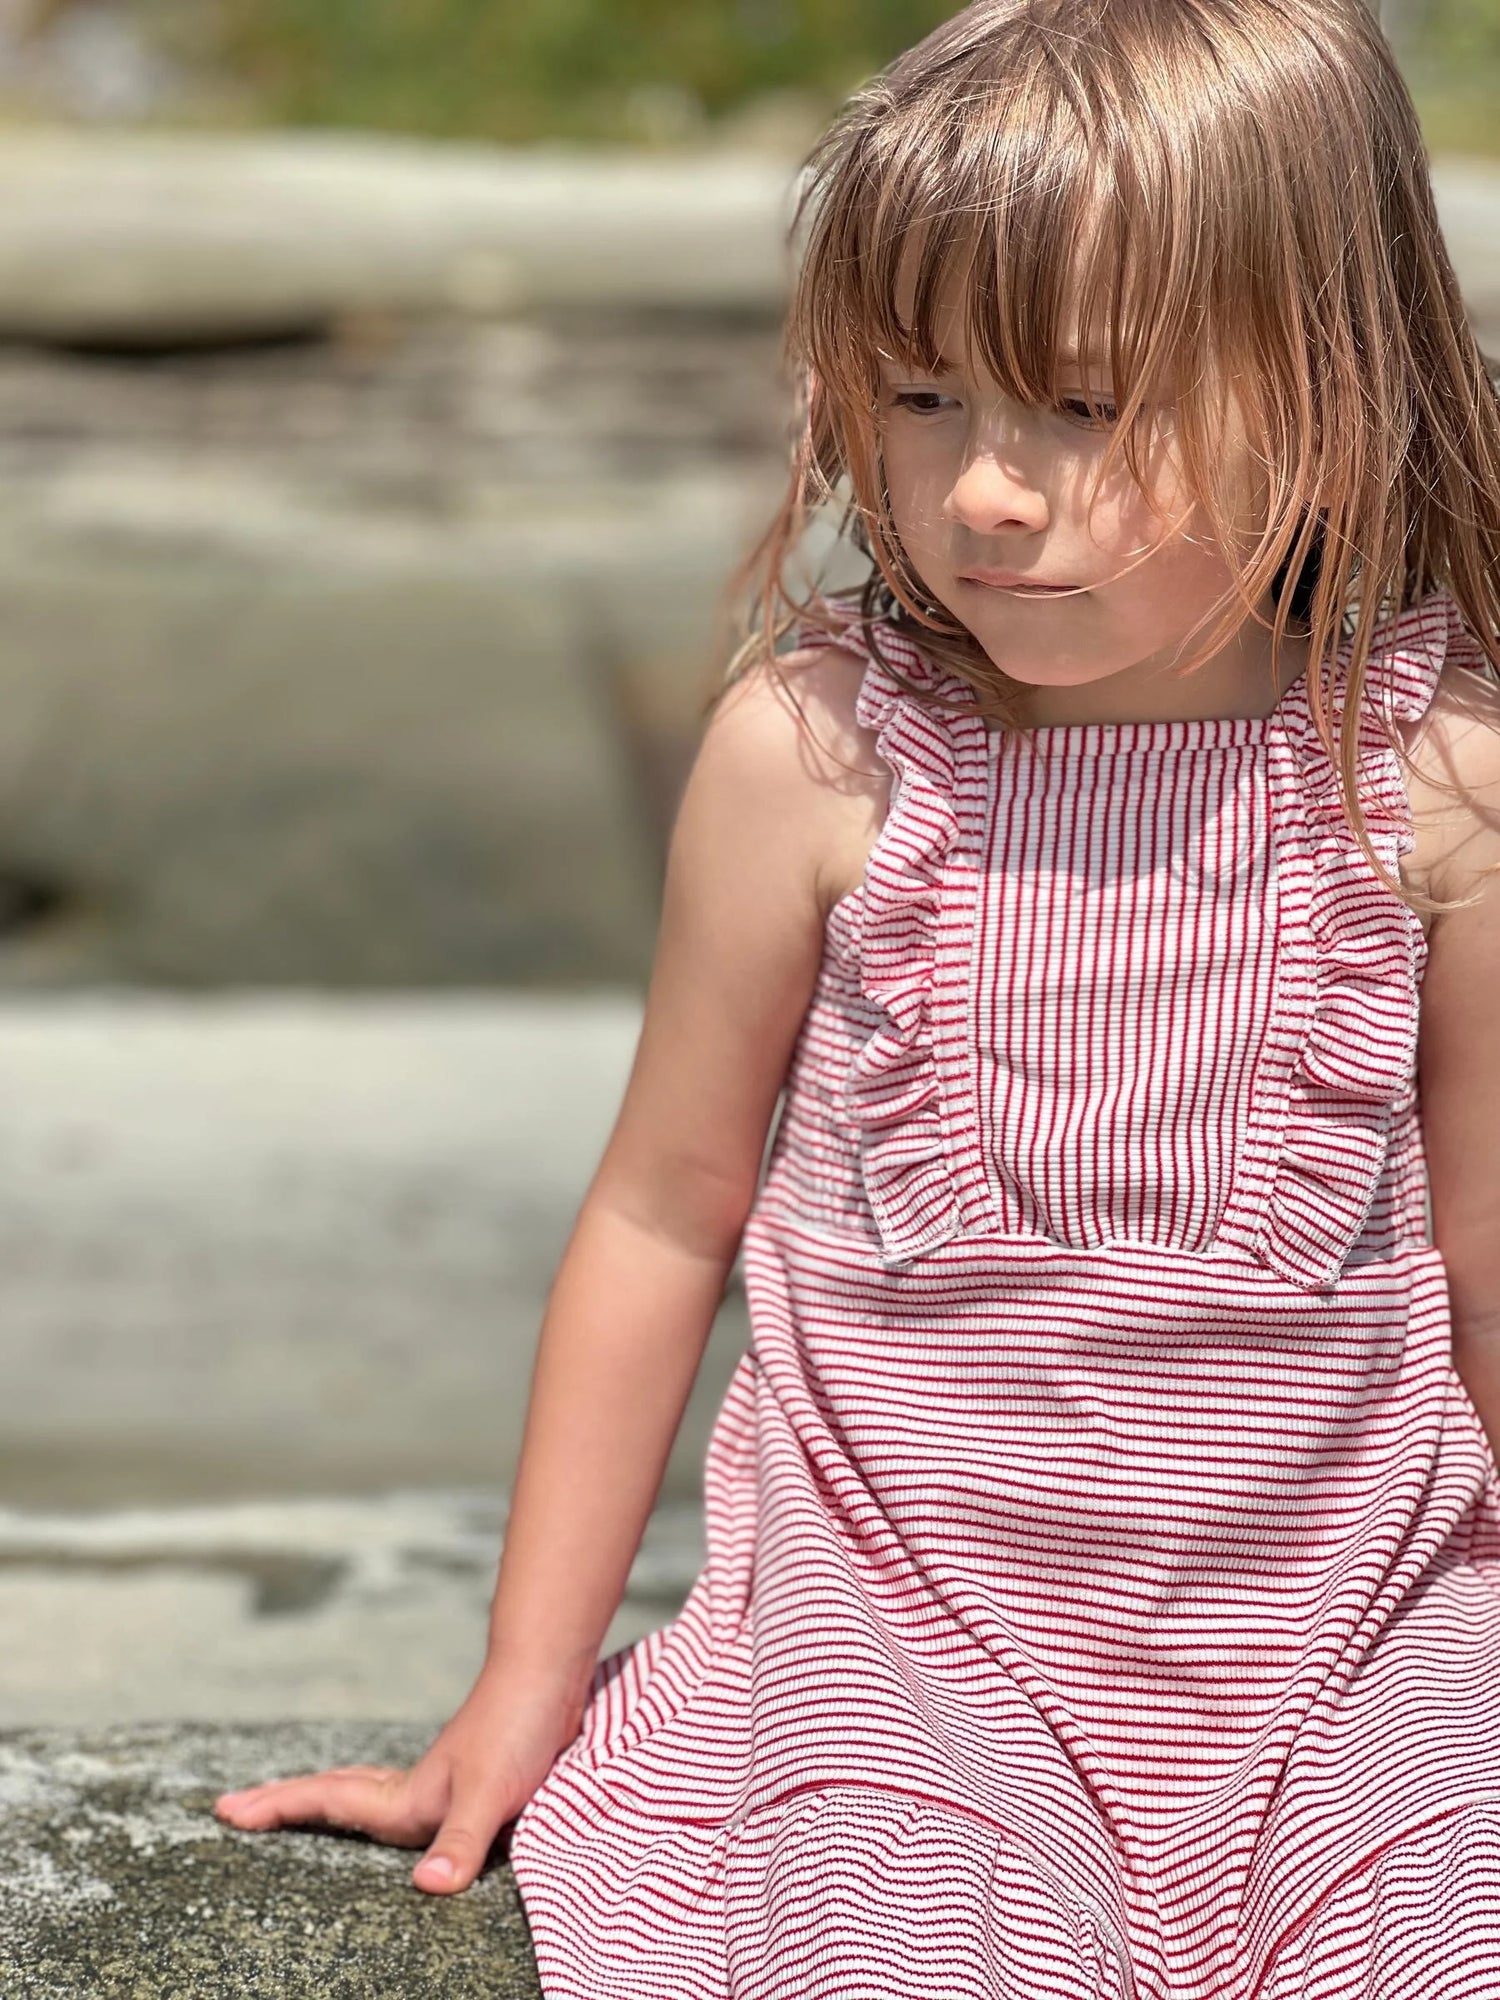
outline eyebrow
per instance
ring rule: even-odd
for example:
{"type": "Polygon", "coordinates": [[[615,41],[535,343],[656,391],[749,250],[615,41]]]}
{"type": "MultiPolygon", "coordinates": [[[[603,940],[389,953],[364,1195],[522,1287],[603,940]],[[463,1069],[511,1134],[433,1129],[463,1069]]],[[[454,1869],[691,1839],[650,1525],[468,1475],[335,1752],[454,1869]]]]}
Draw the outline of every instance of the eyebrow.
{"type": "MultiPolygon", "coordinates": [[[[962,373],[961,365],[940,353],[935,357],[934,372],[955,374],[962,373]]],[[[1078,365],[1086,358],[1070,348],[1057,356],[1058,368],[1065,368],[1078,365]]],[[[1096,355],[1088,357],[1089,365],[1098,370],[1108,369],[1109,361],[1107,356],[1096,355]]],[[[896,357],[882,356],[886,360],[894,362],[896,357]]]]}
{"type": "MultiPolygon", "coordinates": [[[[961,365],[940,352],[934,359],[932,373],[955,375],[963,373],[961,365]]],[[[1063,370],[1081,365],[1085,359],[1075,350],[1070,348],[1058,355],[1056,365],[1063,370]]],[[[1100,375],[1109,373],[1110,364],[1108,356],[1097,354],[1088,358],[1088,366],[1100,375]]],[[[890,369],[895,370],[903,367],[903,358],[888,354],[881,350],[877,358],[890,369]]]]}

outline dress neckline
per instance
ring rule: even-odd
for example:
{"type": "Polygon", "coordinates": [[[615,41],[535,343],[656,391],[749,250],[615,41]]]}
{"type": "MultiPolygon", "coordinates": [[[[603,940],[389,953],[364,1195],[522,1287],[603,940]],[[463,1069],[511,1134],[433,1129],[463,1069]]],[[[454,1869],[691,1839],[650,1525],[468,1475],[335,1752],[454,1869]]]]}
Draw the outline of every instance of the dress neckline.
{"type": "Polygon", "coordinates": [[[1067,722],[1019,726],[1011,730],[992,729],[992,755],[1005,739],[1050,751],[1075,749],[1087,755],[1107,749],[1146,751],[1186,748],[1219,749],[1253,743],[1282,722],[1294,700],[1302,697],[1309,669],[1305,669],[1286,684],[1274,706],[1260,715],[1245,717],[1222,716],[1067,722]]]}

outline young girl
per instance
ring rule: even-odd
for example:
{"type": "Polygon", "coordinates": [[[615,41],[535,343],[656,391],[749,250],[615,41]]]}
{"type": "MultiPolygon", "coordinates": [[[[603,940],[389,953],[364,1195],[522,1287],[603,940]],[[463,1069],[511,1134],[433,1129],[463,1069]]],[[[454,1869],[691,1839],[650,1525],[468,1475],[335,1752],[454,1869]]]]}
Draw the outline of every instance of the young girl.
{"type": "Polygon", "coordinates": [[[1439,234],[1413,110],[1363,0],[978,0],[858,95],[812,160],[792,343],[807,390],[794,490],[766,546],[763,634],[716,707],[679,810],[645,1026],[623,1107],[550,1297],[483,1673],[416,1768],[323,1773],[225,1797],[222,1817],[246,1829],[322,1819],[428,1849],[417,1885],[462,1890],[505,1824],[548,2000],[1336,2000],[1492,2000],[1500,1990],[1500,1478],[1487,1435],[1500,1435],[1500,697],[1500,419],[1439,234]],[[675,1622],[597,1662],[727,1275],[741,1243],[754,1328],[707,1454],[707,1565],[675,1622]],[[836,489],[872,571],[861,594],[792,600],[807,509],[836,489]]]}

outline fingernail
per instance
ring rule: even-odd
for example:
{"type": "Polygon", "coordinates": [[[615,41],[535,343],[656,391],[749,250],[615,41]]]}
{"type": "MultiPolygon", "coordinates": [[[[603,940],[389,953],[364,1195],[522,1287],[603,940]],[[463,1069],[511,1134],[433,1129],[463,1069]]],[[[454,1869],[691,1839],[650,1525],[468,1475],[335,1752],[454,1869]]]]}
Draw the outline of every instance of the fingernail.
{"type": "Polygon", "coordinates": [[[427,1880],[447,1882],[455,1877],[456,1871],[454,1863],[445,1856],[430,1856],[421,1863],[418,1872],[424,1875],[427,1880]]]}

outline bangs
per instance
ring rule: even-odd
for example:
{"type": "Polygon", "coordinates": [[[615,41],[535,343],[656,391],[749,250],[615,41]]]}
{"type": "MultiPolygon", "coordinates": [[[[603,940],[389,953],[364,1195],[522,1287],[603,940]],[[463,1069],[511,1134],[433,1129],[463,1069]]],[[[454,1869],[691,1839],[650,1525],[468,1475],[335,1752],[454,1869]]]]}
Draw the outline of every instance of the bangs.
{"type": "Polygon", "coordinates": [[[835,396],[868,401],[883,356],[924,373],[965,357],[1017,401],[1052,403],[1064,372],[1090,390],[1105,376],[1124,418],[1150,403],[1178,399],[1206,373],[1200,332],[1209,324],[1214,259],[1195,177],[1176,170],[1148,92],[1123,92],[1090,75],[1075,43],[1060,51],[1034,16],[1019,16],[985,48],[984,75],[946,72],[865,133],[854,177],[831,176],[804,272],[806,359],[835,396]],[[943,321],[955,297],[962,301],[963,357],[943,353],[943,321]]]}

